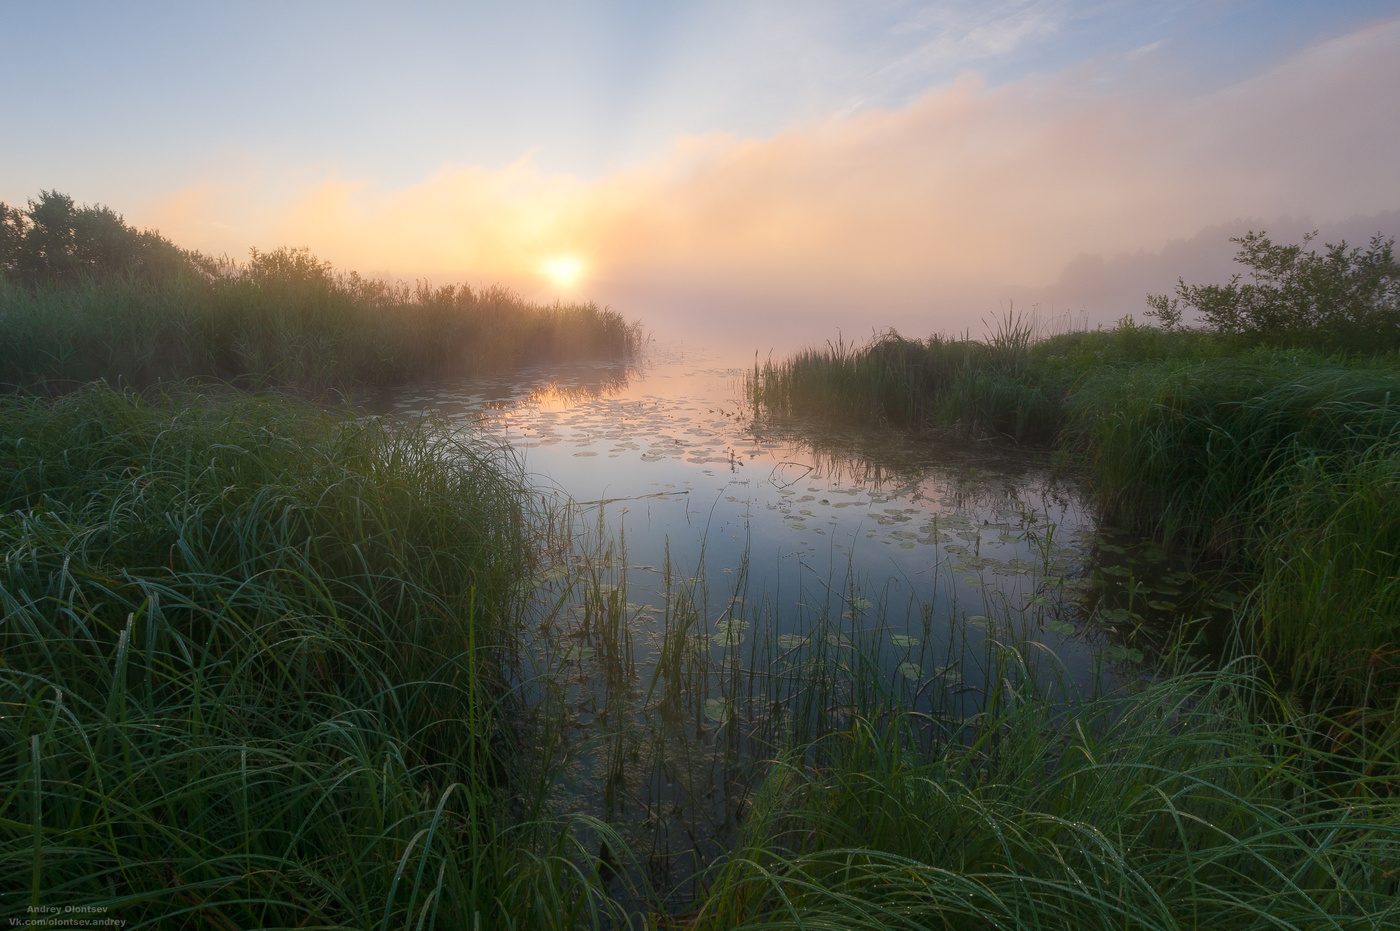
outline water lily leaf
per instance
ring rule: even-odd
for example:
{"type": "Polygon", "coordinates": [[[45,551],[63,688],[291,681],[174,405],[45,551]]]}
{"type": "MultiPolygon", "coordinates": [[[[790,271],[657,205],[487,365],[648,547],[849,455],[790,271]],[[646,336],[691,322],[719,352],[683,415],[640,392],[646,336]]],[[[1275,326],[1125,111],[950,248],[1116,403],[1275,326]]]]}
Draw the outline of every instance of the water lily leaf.
{"type": "Polygon", "coordinates": [[[1054,633],[1064,636],[1072,636],[1075,632],[1075,628],[1073,624],[1063,621],[1049,621],[1045,625],[1046,629],[1054,633]]]}
{"type": "Polygon", "coordinates": [[[704,706],[704,715],[710,720],[721,724],[728,721],[732,713],[732,709],[730,703],[722,699],[716,698],[706,699],[704,706]]]}
{"type": "Polygon", "coordinates": [[[1150,600],[1146,602],[1149,607],[1162,611],[1170,611],[1175,610],[1176,604],[1172,602],[1156,600],[1150,600]]]}
{"type": "Polygon", "coordinates": [[[917,638],[905,635],[891,635],[890,640],[891,644],[897,647],[910,648],[918,646],[920,642],[917,638]]]}
{"type": "Polygon", "coordinates": [[[972,615],[965,618],[968,624],[986,631],[990,632],[995,629],[995,622],[992,618],[982,615],[972,615]]]}
{"type": "Polygon", "coordinates": [[[903,662],[898,665],[897,669],[904,677],[910,681],[915,682],[919,681],[923,673],[922,669],[919,665],[908,662],[903,662]]]}
{"type": "Polygon", "coordinates": [[[572,646],[567,649],[563,655],[563,661],[580,661],[592,657],[596,652],[594,648],[586,646],[572,646]]]}
{"type": "Polygon", "coordinates": [[[736,647],[744,641],[744,631],[750,626],[747,622],[731,619],[721,621],[716,623],[717,632],[714,639],[725,646],[736,647]]]}
{"type": "Polygon", "coordinates": [[[849,603],[852,608],[856,610],[865,610],[872,607],[872,602],[868,599],[861,597],[853,597],[849,603]]]}
{"type": "Polygon", "coordinates": [[[792,649],[802,647],[809,644],[811,638],[795,634],[781,634],[776,639],[778,646],[784,649],[792,649]]]}

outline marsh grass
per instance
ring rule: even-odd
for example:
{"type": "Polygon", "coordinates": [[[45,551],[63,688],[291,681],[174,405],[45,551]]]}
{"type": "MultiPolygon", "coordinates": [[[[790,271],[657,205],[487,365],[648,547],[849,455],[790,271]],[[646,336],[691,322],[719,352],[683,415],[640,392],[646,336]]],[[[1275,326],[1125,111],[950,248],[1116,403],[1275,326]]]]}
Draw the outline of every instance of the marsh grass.
{"type": "Polygon", "coordinates": [[[1341,358],[1306,349],[1263,349],[1229,335],[1145,327],[1126,319],[1111,331],[1066,331],[1040,338],[1026,318],[1007,317],[985,340],[908,340],[891,333],[862,348],[838,345],[755,368],[747,387],[761,417],[821,416],[910,426],[955,427],[985,436],[1056,443],[1063,463],[1086,470],[1104,520],[1152,534],[1169,545],[1223,565],[1259,587],[1244,622],[1278,672],[1316,695],[1388,705],[1396,696],[1400,650],[1396,580],[1400,575],[1394,468],[1400,417],[1400,380],[1393,357],[1341,358]]]}
{"type": "Polygon", "coordinates": [[[1022,676],[976,719],[971,737],[947,736],[928,742],[929,723],[917,714],[857,717],[816,745],[789,752],[773,762],[736,850],[715,872],[694,926],[721,928],[867,927],[872,928],[1188,928],[1379,927],[1396,920],[1399,887],[1392,865],[1400,853],[1394,794],[1376,770],[1395,776],[1396,743],[1394,731],[1362,747],[1352,743],[1340,768],[1336,742],[1325,737],[1339,722],[1278,715],[1277,697],[1243,664],[1217,671],[1177,673],[1130,693],[1087,696],[1038,689],[1033,676],[1022,676]]]}
{"type": "Polygon", "coordinates": [[[602,907],[564,832],[538,824],[509,769],[514,735],[509,665],[516,638],[510,584],[529,571],[534,551],[524,491],[498,457],[427,426],[398,428],[326,414],[285,400],[214,395],[142,399],[100,386],[55,401],[9,398],[0,405],[0,603],[0,732],[0,887],[6,916],[44,904],[103,905],[130,927],[176,923],[214,927],[472,927],[500,913],[526,927],[599,922],[602,907]]]}
{"type": "Polygon", "coordinates": [[[340,274],[300,249],[254,254],[250,263],[198,265],[159,279],[115,274],[27,286],[0,276],[0,385],[55,393],[101,378],[142,386],[189,379],[234,382],[249,387],[282,386],[318,391],[391,384],[437,376],[479,374],[506,370],[532,360],[633,359],[642,344],[639,326],[591,303],[535,304],[502,287],[403,285],[340,274]]]}
{"type": "Polygon", "coordinates": [[[951,623],[918,602],[901,607],[849,577],[789,593],[757,593],[743,568],[725,591],[708,589],[702,566],[676,566],[665,552],[646,585],[602,517],[537,513],[506,463],[427,424],[398,427],[326,414],[284,400],[217,395],[156,399],[98,388],[55,401],[8,399],[0,408],[3,472],[0,664],[0,884],[6,916],[52,901],[106,907],[132,927],[987,927],[1382,927],[1396,919],[1400,765],[1395,718],[1366,710],[1333,717],[1302,711],[1244,659],[1217,670],[1163,667],[1154,682],[1129,669],[1075,686],[1044,644],[1053,605],[987,594],[949,604],[951,623]]]}
{"type": "MultiPolygon", "coordinates": [[[[902,620],[889,600],[865,597],[849,578],[798,594],[805,611],[777,625],[778,604],[738,578],[731,592],[707,594],[668,563],[662,584],[670,594],[650,651],[636,636],[637,678],[613,675],[601,643],[566,674],[580,686],[567,703],[612,708],[613,725],[585,740],[603,796],[636,801],[607,808],[616,847],[587,846],[617,869],[608,885],[624,890],[628,927],[753,928],[1193,928],[1384,927],[1400,918],[1400,794],[1400,731],[1393,716],[1362,709],[1344,716],[1307,712],[1273,686],[1258,659],[1244,655],[1211,669],[1191,660],[1183,642],[1165,649],[1156,670],[1104,668],[1092,682],[1076,682],[1045,645],[1047,622],[1059,614],[1032,601],[1017,611],[993,596],[955,607],[950,623],[914,603],[902,620]],[[667,838],[694,844],[680,859],[667,838]]],[[[605,563],[586,558],[575,566],[586,588],[605,563]]],[[[628,560],[600,551],[616,586],[628,560]]],[[[579,602],[589,630],[601,633],[586,590],[579,602]]]]}

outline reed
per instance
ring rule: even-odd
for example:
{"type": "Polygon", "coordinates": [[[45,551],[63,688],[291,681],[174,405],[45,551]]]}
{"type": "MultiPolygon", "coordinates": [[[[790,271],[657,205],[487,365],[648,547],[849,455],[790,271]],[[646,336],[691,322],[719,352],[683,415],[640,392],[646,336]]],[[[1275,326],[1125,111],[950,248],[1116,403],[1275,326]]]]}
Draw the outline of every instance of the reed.
{"type": "Polygon", "coordinates": [[[193,265],[163,277],[111,274],[27,285],[0,276],[0,385],[54,393],[101,378],[143,386],[195,378],[254,387],[281,386],[317,391],[399,383],[440,375],[487,373],[541,360],[632,359],[641,347],[641,329],[615,312],[589,303],[533,303],[502,287],[398,285],[338,273],[301,249],[255,254],[249,264],[193,265]]]}

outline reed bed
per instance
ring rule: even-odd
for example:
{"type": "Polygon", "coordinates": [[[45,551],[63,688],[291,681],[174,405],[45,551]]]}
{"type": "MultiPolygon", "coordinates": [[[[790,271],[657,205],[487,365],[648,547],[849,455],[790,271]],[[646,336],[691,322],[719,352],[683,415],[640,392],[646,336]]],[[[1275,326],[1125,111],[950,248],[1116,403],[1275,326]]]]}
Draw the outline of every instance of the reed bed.
{"type": "Polygon", "coordinates": [[[433,376],[503,371],[529,361],[592,359],[630,360],[640,351],[641,335],[638,325],[592,303],[534,303],[502,287],[399,285],[340,274],[302,249],[255,254],[248,264],[197,262],[163,277],[112,273],[26,285],[0,276],[0,385],[54,393],[101,378],[143,386],[194,378],[237,383],[247,387],[289,387],[317,391],[401,383],[433,376]]]}

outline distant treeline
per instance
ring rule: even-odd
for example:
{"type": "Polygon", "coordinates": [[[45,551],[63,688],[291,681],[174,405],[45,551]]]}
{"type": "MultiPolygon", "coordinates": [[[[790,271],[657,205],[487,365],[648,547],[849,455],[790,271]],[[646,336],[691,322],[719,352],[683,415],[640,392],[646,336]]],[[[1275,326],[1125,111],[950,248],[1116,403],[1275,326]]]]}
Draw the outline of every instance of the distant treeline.
{"type": "Polygon", "coordinates": [[[433,376],[497,371],[535,360],[630,359],[640,347],[640,326],[590,302],[544,304],[530,301],[503,287],[409,285],[342,273],[304,249],[252,250],[249,261],[241,263],[180,248],[153,230],[137,231],[106,206],[77,206],[69,196],[46,190],[24,210],[0,203],[0,386],[53,392],[100,378],[143,385],[169,380],[212,379],[252,386],[284,386],[311,389],[390,384],[433,376]]]}

